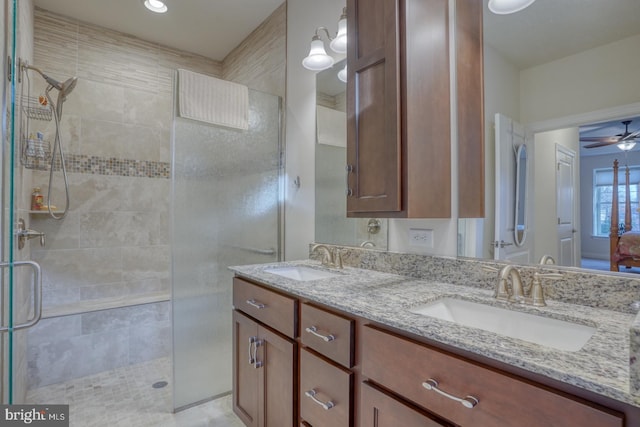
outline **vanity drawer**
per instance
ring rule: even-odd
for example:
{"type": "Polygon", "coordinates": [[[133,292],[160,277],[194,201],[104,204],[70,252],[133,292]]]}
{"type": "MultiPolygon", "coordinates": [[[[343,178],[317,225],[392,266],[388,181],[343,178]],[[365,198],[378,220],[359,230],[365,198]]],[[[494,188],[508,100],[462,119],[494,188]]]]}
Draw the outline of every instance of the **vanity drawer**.
{"type": "Polygon", "coordinates": [[[591,404],[541,387],[524,380],[482,366],[411,340],[368,326],[363,331],[362,373],[366,377],[425,408],[431,412],[462,426],[504,427],[511,426],[544,427],[563,426],[623,427],[623,415],[591,404]],[[422,385],[430,379],[437,380],[439,390],[452,396],[471,401],[470,395],[478,400],[478,404],[470,408],[434,390],[428,390],[422,385]]]}
{"type": "Polygon", "coordinates": [[[318,308],[305,303],[301,305],[300,321],[301,327],[300,334],[302,343],[338,363],[348,368],[353,367],[354,355],[354,321],[350,319],[318,308]]]}
{"type": "Polygon", "coordinates": [[[297,301],[293,298],[285,296],[260,286],[248,282],[236,277],[233,280],[233,304],[235,308],[242,311],[269,326],[277,330],[290,338],[295,338],[296,328],[296,307],[297,301]]]}
{"type": "Polygon", "coordinates": [[[314,427],[343,427],[352,426],[353,422],[352,409],[352,400],[353,374],[349,371],[328,362],[313,354],[309,350],[301,349],[300,354],[300,417],[314,427]]]}
{"type": "Polygon", "coordinates": [[[380,390],[369,384],[363,382],[360,386],[361,393],[360,422],[360,427],[394,427],[398,426],[407,427],[451,427],[444,421],[437,420],[431,416],[421,412],[414,408],[408,406],[389,394],[380,390]]]}

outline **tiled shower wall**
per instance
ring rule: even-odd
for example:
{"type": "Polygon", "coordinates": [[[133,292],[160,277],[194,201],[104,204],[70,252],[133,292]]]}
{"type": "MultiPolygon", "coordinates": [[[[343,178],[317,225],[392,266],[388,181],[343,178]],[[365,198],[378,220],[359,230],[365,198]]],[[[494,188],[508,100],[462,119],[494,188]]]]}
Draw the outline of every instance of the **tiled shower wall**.
{"type": "MultiPolygon", "coordinates": [[[[44,273],[44,307],[57,313],[74,312],[81,314],[57,315],[43,320],[29,335],[29,388],[35,387],[168,355],[171,337],[169,303],[165,301],[84,313],[83,306],[148,297],[152,301],[169,298],[170,286],[169,196],[170,186],[170,129],[172,121],[173,70],[183,68],[223,78],[223,63],[148,42],[113,31],[36,9],[34,64],[58,80],[78,75],[78,85],[63,106],[62,135],[67,162],[71,200],[70,211],[64,220],[56,221],[43,215],[31,215],[31,228],[47,233],[46,248],[31,244],[33,259],[41,263],[44,273]]],[[[284,72],[275,71],[282,81],[272,81],[273,66],[265,69],[255,63],[264,57],[263,49],[273,49],[279,57],[274,63],[284,70],[285,6],[283,5],[230,55],[227,78],[278,94],[284,93],[284,72]]],[[[58,171],[54,180],[52,203],[61,209],[65,203],[61,175],[58,171]]],[[[54,123],[31,122],[31,130],[44,126],[45,137],[54,140],[54,123]]],[[[48,172],[36,171],[33,185],[40,185],[46,197],[48,172]]],[[[37,96],[45,87],[34,74],[31,78],[31,94],[37,96]]]]}

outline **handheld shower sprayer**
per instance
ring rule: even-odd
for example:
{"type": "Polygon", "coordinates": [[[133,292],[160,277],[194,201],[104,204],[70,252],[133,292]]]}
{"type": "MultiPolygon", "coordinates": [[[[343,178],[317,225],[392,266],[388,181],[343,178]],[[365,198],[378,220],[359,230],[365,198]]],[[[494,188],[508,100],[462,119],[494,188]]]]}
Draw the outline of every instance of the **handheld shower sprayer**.
{"type": "Polygon", "coordinates": [[[63,150],[60,135],[60,124],[62,116],[62,104],[77,85],[77,77],[73,77],[61,82],[49,76],[38,68],[30,65],[22,60],[20,64],[22,70],[32,70],[39,74],[48,84],[48,86],[45,91],[45,95],[54,114],[56,129],[51,160],[49,183],[47,195],[47,202],[49,215],[53,218],[58,220],[64,218],[69,209],[70,199],[68,181],[63,150]],[[53,184],[53,174],[55,163],[56,148],[60,153],[60,164],[64,181],[66,201],[65,207],[60,215],[56,215],[51,207],[51,195],[53,184]],[[50,96],[51,89],[57,89],[58,95],[55,107],[50,96]]]}

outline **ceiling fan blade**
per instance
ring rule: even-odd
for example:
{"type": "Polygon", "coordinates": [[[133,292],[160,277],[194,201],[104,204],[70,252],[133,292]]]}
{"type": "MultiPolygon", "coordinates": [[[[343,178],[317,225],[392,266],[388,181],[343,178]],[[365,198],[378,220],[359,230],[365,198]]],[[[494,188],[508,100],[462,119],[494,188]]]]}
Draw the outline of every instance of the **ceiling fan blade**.
{"type": "Polygon", "coordinates": [[[611,136],[607,137],[581,137],[580,140],[582,142],[600,142],[604,143],[611,144],[618,142],[621,138],[618,136],[611,136]]]}
{"type": "Polygon", "coordinates": [[[638,130],[638,131],[630,133],[627,133],[629,134],[623,136],[619,141],[620,142],[628,141],[634,139],[640,138],[640,130],[638,130]]]}
{"type": "Polygon", "coordinates": [[[599,142],[592,144],[586,145],[583,147],[588,149],[590,148],[594,148],[606,146],[611,145],[618,143],[617,139],[616,141],[606,142],[599,142]]]}

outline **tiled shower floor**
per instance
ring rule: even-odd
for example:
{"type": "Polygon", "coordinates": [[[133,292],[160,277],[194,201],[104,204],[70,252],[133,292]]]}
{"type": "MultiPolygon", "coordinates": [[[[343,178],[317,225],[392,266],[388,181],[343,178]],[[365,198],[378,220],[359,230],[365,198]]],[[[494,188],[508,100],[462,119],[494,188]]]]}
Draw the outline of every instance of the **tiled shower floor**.
{"type": "Polygon", "coordinates": [[[151,385],[159,381],[170,381],[171,366],[168,357],[81,378],[64,383],[47,386],[28,391],[27,403],[58,404],[70,404],[70,426],[77,427],[244,427],[239,419],[232,413],[230,396],[211,401],[175,414],[171,414],[171,385],[156,389],[151,385]]]}

